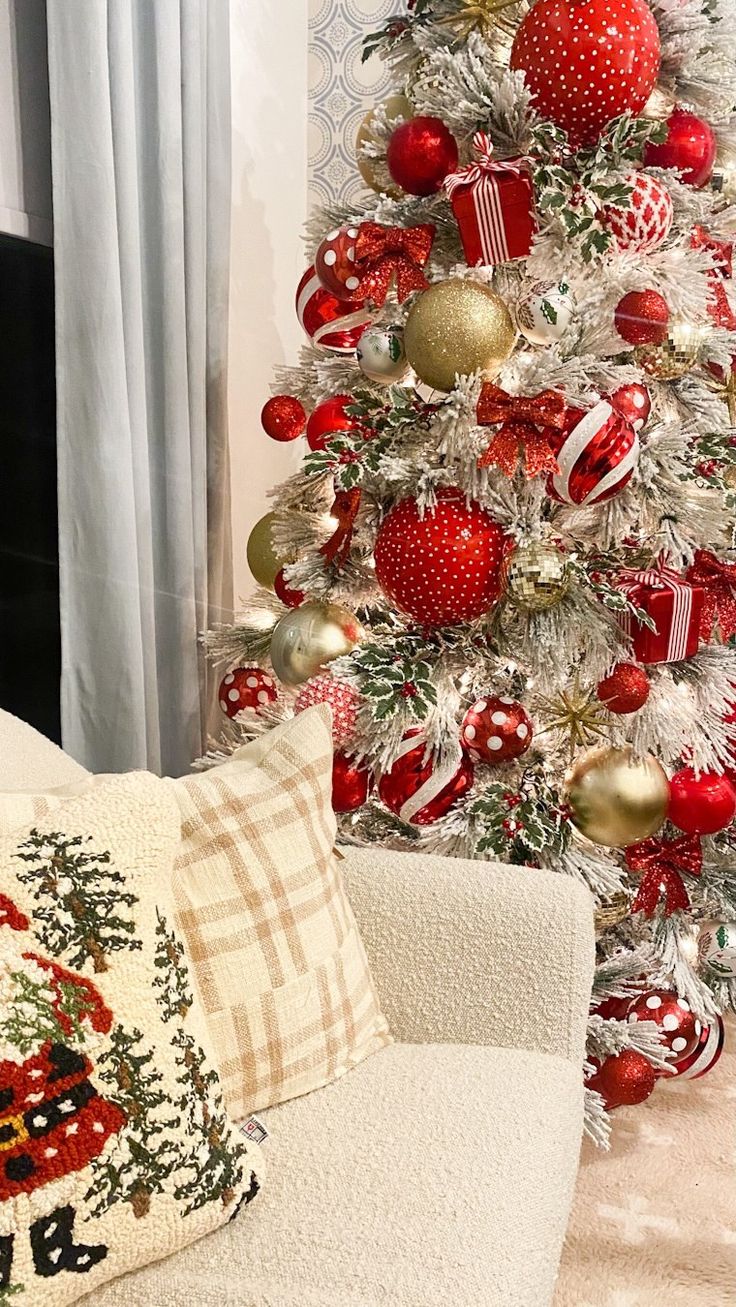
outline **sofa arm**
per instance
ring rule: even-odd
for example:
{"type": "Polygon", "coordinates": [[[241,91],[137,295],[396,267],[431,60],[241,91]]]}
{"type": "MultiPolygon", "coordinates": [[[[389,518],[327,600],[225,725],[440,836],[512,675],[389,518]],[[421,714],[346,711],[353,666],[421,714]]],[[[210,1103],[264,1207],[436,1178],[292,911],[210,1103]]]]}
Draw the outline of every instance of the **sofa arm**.
{"type": "Polygon", "coordinates": [[[546,871],[428,855],[368,848],[344,848],[341,868],[389,1026],[397,1039],[405,1042],[470,1043],[517,1047],[557,1054],[577,1062],[582,1061],[594,962],[593,900],[586,888],[569,877],[546,871]]]}

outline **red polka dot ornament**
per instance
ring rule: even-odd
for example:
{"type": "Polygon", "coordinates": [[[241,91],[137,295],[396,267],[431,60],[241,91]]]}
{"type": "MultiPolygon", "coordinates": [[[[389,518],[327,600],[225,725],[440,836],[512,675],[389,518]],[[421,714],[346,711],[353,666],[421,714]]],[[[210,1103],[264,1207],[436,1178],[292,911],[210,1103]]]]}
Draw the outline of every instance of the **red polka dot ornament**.
{"type": "Polygon", "coordinates": [[[699,1045],[703,1027],[686,1000],[680,997],[674,992],[666,990],[655,990],[641,996],[632,1003],[627,1015],[628,1022],[653,1021],[660,1029],[664,1046],[674,1055],[671,1065],[676,1066],[678,1061],[689,1057],[699,1045]]]}
{"type": "Polygon", "coordinates": [[[645,0],[537,0],[519,27],[511,52],[511,69],[523,71],[537,113],[566,131],[574,145],[594,143],[612,119],[627,111],[636,114],[644,107],[657,81],[660,64],[660,41],[656,22],[645,0]]]}
{"type": "Polygon", "coordinates": [[[601,1094],[605,1105],[609,1111],[625,1105],[636,1105],[645,1101],[652,1094],[657,1082],[657,1073],[652,1065],[643,1055],[633,1048],[625,1048],[620,1054],[606,1058],[597,1068],[595,1074],[586,1081],[586,1087],[601,1094]]]}
{"type": "Polygon", "coordinates": [[[384,773],[379,782],[378,791],[382,802],[404,822],[414,825],[431,824],[447,813],[456,801],[471,789],[474,777],[473,763],[465,753],[458,762],[452,760],[440,768],[427,748],[418,728],[412,728],[403,739],[399,755],[390,770],[384,773]]]}
{"type": "Polygon", "coordinates": [[[672,113],[667,120],[667,136],[663,142],[647,142],[644,152],[644,163],[646,167],[671,168],[679,170],[683,182],[699,189],[708,183],[712,174],[717,152],[717,141],[714,131],[705,120],[690,112],[678,107],[672,113]]]}
{"type": "Polygon", "coordinates": [[[265,432],[270,438],[282,443],[291,442],[303,434],[306,426],[306,413],[300,401],[294,397],[287,395],[277,395],[266,401],[261,414],[261,421],[265,432]]]}
{"type": "Polygon", "coordinates": [[[325,289],[340,300],[353,301],[361,279],[357,268],[355,242],[359,233],[357,226],[347,226],[331,231],[318,248],[315,258],[315,271],[325,289]]]}
{"type": "Polygon", "coordinates": [[[645,425],[650,415],[652,406],[650,396],[646,387],[639,383],[630,383],[619,388],[608,397],[608,401],[613,409],[626,419],[637,432],[645,425]]]}
{"type": "Polygon", "coordinates": [[[669,1074],[673,1074],[680,1079],[697,1079],[708,1073],[718,1062],[724,1047],[725,1031],[723,1019],[718,1013],[710,1019],[710,1025],[702,1027],[701,1034],[696,1048],[689,1054],[683,1055],[672,1065],[669,1074]]]}
{"type": "Polygon", "coordinates": [[[429,627],[458,624],[474,620],[488,610],[499,598],[501,583],[500,577],[506,539],[503,530],[479,504],[473,501],[469,505],[459,490],[446,486],[437,492],[437,505],[422,516],[417,501],[410,497],[399,502],[388,514],[379,528],[374,551],[377,581],[390,601],[419,623],[429,627]]]}
{"type": "Polygon", "coordinates": [[[220,683],[218,697],[221,710],[231,719],[235,719],[242,710],[252,709],[257,712],[277,698],[277,689],[273,678],[259,667],[238,667],[227,673],[220,683]]]}
{"type": "Polygon", "coordinates": [[[364,805],[373,786],[373,778],[369,769],[358,764],[344,753],[336,752],[333,759],[332,784],[332,808],[338,814],[353,812],[364,805]]]}
{"type": "Polygon", "coordinates": [[[615,250],[649,253],[659,248],[667,238],[673,221],[673,207],[671,197],[665,186],[657,179],[645,173],[631,172],[625,175],[625,183],[633,189],[627,205],[609,205],[602,211],[601,218],[604,225],[613,237],[613,242],[615,250]]]}
{"type": "Polygon", "coordinates": [[[513,760],[525,753],[532,743],[533,733],[532,722],[523,705],[509,697],[488,697],[477,700],[466,713],[461,727],[461,742],[464,749],[474,758],[487,763],[497,763],[513,760]]]}
{"type": "Polygon", "coordinates": [[[273,588],[276,595],[285,606],[289,608],[299,607],[304,601],[305,597],[305,592],[291,587],[286,580],[283,567],[275,576],[273,584],[273,588]]]}
{"type": "Polygon", "coordinates": [[[329,673],[310,678],[300,689],[294,705],[295,714],[299,714],[308,708],[320,704],[328,704],[332,713],[332,731],[334,744],[339,747],[347,742],[354,735],[360,699],[360,695],[351,684],[329,673]]]}
{"type": "Polygon", "coordinates": [[[302,327],[314,345],[323,347],[337,353],[352,354],[363,332],[372,319],[367,309],[352,302],[337,297],[323,286],[313,266],[310,266],[304,274],[297,289],[296,302],[297,317],[302,327]]]}
{"type": "Polygon", "coordinates": [[[573,407],[568,409],[563,431],[551,433],[550,441],[557,459],[558,471],[549,476],[546,492],[556,501],[581,506],[587,506],[607,501],[623,490],[631,479],[639,457],[639,442],[637,433],[627,420],[614,410],[608,401],[602,400],[587,412],[573,407]]]}

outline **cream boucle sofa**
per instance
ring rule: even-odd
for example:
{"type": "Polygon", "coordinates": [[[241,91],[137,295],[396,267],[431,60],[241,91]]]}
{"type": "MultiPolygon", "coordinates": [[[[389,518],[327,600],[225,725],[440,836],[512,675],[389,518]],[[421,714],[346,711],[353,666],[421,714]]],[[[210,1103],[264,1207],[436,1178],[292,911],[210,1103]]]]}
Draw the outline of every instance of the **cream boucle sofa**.
{"type": "MultiPolygon", "coordinates": [[[[263,1114],[272,1136],[267,1146],[268,1177],[262,1193],[241,1219],[174,1257],[115,1283],[83,1300],[92,1307],[419,1307],[543,1307],[550,1303],[577,1170],[582,1118],[581,1066],[593,960],[592,904],[585,890],[569,879],[537,871],[416,855],[349,850],[342,865],[386,1013],[397,1041],[331,1086],[263,1114]]],[[[85,775],[79,766],[30,728],[0,711],[0,788],[35,789],[66,784],[85,775]]]]}

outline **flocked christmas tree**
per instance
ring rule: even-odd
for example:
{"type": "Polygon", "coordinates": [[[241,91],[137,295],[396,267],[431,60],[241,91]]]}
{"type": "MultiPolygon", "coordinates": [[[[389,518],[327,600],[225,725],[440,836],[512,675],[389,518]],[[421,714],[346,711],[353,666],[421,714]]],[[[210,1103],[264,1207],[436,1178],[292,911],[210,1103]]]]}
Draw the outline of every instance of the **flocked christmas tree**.
{"type": "Polygon", "coordinates": [[[587,1070],[589,1129],[604,1141],[609,1107],[641,1101],[668,1077],[703,1075],[716,1061],[724,1032],[720,1012],[736,1005],[736,555],[733,551],[736,514],[736,319],[730,296],[736,188],[736,6],[729,0],[539,0],[533,5],[414,0],[365,45],[394,71],[395,94],[360,126],[357,163],[367,188],[361,202],[315,214],[309,228],[309,264],[297,292],[297,311],[309,341],[296,368],[282,368],[262,419],[267,436],[284,442],[306,437],[301,470],[275,491],[273,511],[253,529],[248,558],[260,588],[234,626],[209,633],[210,654],[228,667],[219,696],[231,723],[210,759],[313,702],[332,704],[335,736],[334,799],[343,839],[550,868],[585,881],[597,897],[598,961],[587,1070]]]}

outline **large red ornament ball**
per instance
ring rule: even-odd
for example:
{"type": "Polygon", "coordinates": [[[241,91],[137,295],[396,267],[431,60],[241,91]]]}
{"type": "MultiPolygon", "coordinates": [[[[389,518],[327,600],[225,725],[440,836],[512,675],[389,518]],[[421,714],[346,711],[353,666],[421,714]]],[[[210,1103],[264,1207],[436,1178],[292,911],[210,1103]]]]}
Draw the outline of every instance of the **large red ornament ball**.
{"type": "Polygon", "coordinates": [[[426,741],[422,738],[414,742],[420,733],[419,728],[414,728],[405,735],[399,756],[389,771],[383,774],[377,787],[382,802],[404,822],[414,825],[425,825],[433,823],[448,812],[455,802],[471,789],[474,777],[473,763],[467,755],[463,754],[459,763],[452,763],[440,769],[431,754],[426,756],[426,741]]]}
{"type": "Polygon", "coordinates": [[[508,761],[519,757],[531,746],[533,735],[532,722],[523,705],[509,697],[488,697],[477,700],[466,713],[461,727],[461,742],[464,748],[472,757],[488,763],[494,763],[508,761]]]}
{"type": "Polygon", "coordinates": [[[646,173],[631,172],[625,175],[625,183],[633,189],[628,206],[606,206],[601,215],[602,221],[613,237],[614,246],[617,250],[647,253],[652,252],[661,246],[668,236],[673,220],[673,207],[670,194],[660,181],[646,173]]]}
{"type": "Polygon", "coordinates": [[[392,178],[405,192],[418,196],[428,196],[439,191],[446,176],[457,168],[458,160],[458,146],[454,137],[439,117],[418,116],[396,127],[389,140],[387,150],[387,165],[392,178]]]}
{"type": "Polygon", "coordinates": [[[371,320],[371,316],[367,310],[348,300],[339,299],[323,286],[313,267],[309,267],[302,277],[297,290],[296,309],[299,322],[314,344],[339,353],[352,354],[360,337],[371,320]]]}
{"type": "Polygon", "coordinates": [[[628,1022],[653,1021],[661,1030],[663,1043],[675,1056],[671,1065],[689,1056],[698,1046],[702,1032],[702,1025],[686,1000],[679,997],[674,991],[656,990],[644,994],[633,1002],[627,1015],[628,1022]]]}
{"type": "Polygon", "coordinates": [[[293,707],[296,715],[308,708],[320,704],[327,704],[332,710],[332,732],[334,744],[338,747],[346,743],[354,735],[360,698],[355,688],[345,681],[327,672],[309,679],[300,689],[293,707]]]}
{"type": "Polygon", "coordinates": [[[320,402],[314,409],[307,422],[306,431],[307,442],[312,451],[324,450],[331,436],[339,432],[360,430],[362,424],[355,418],[347,414],[346,409],[356,401],[348,394],[340,394],[320,402]]]}
{"type": "Polygon", "coordinates": [[[390,511],[379,528],[374,551],[377,580],[387,597],[416,621],[427,626],[455,625],[470,621],[482,615],[499,597],[501,568],[505,539],[503,530],[480,505],[473,501],[469,505],[460,491],[446,486],[437,492],[437,505],[422,516],[416,500],[410,497],[403,500],[390,511]]]}
{"type": "Polygon", "coordinates": [[[519,27],[511,52],[511,69],[523,71],[537,113],[565,130],[574,144],[591,144],[597,140],[606,124],[627,110],[636,115],[644,106],[657,80],[660,63],[660,41],[656,22],[645,0],[537,0],[519,27]]]}
{"type": "Polygon", "coordinates": [[[677,107],[667,120],[668,134],[662,143],[647,142],[644,152],[645,167],[672,168],[680,170],[682,181],[696,188],[702,187],[709,181],[712,174],[717,152],[717,142],[713,130],[707,122],[693,113],[677,107]]]}
{"type": "Polygon", "coordinates": [[[642,291],[632,291],[623,296],[615,309],[614,318],[616,330],[623,340],[632,345],[659,344],[666,338],[670,315],[669,308],[663,296],[655,290],[649,289],[642,291]]]}
{"type": "Polygon", "coordinates": [[[608,397],[608,401],[616,412],[620,413],[637,432],[644,426],[651,412],[651,399],[647,388],[639,383],[630,383],[619,388],[608,397]]]}
{"type": "Polygon", "coordinates": [[[606,1107],[609,1111],[625,1105],[636,1105],[645,1101],[654,1090],[657,1080],[657,1073],[651,1063],[635,1049],[625,1048],[620,1054],[606,1058],[591,1078],[586,1081],[586,1087],[600,1093],[606,1107]]]}
{"type": "Polygon", "coordinates": [[[619,663],[613,669],[597,686],[597,696],[609,711],[623,715],[638,711],[648,699],[651,687],[648,675],[640,665],[633,663],[619,663]]]}
{"type": "Polygon", "coordinates": [[[670,795],[667,817],[679,829],[689,834],[709,835],[728,827],[736,815],[736,788],[727,776],[711,772],[701,772],[697,778],[693,768],[687,767],[674,774],[670,782],[670,795]]]}
{"type": "Polygon", "coordinates": [[[258,667],[238,667],[227,673],[220,683],[218,694],[218,701],[223,712],[231,719],[236,718],[242,710],[253,709],[258,712],[267,704],[276,700],[277,692],[275,682],[271,676],[258,667]]]}
{"type": "Polygon", "coordinates": [[[373,778],[370,770],[355,763],[353,759],[340,752],[336,752],[333,759],[332,784],[332,806],[334,811],[341,814],[355,811],[365,803],[373,784],[373,778]]]}
{"type": "Polygon", "coordinates": [[[605,1020],[624,1020],[627,1016],[632,1003],[632,997],[630,993],[625,997],[610,997],[592,1005],[592,1012],[605,1020]]]}
{"type": "Polygon", "coordinates": [[[709,1026],[703,1026],[697,1046],[689,1055],[684,1056],[673,1065],[671,1070],[678,1078],[685,1079],[699,1078],[708,1073],[717,1063],[723,1050],[725,1033],[724,1023],[721,1015],[717,1014],[712,1018],[709,1026]]]}
{"type": "Polygon", "coordinates": [[[620,492],[630,481],[639,458],[639,442],[637,432],[607,401],[602,400],[587,412],[573,407],[568,409],[564,428],[551,439],[559,469],[548,478],[547,493],[557,501],[580,506],[597,504],[610,499],[620,492]]]}
{"type": "Polygon", "coordinates": [[[306,422],[306,413],[300,401],[294,397],[287,395],[276,395],[267,401],[262,410],[261,421],[267,436],[279,442],[289,442],[295,440],[304,433],[306,422]]]}
{"type": "Polygon", "coordinates": [[[299,607],[304,601],[305,597],[305,592],[290,587],[285,578],[283,567],[275,576],[273,584],[273,588],[276,595],[285,606],[291,608],[299,607]]]}
{"type": "Polygon", "coordinates": [[[355,293],[360,283],[360,275],[357,268],[355,242],[359,233],[357,226],[347,226],[331,231],[317,249],[315,260],[315,270],[323,287],[340,300],[355,301],[355,293]]]}

